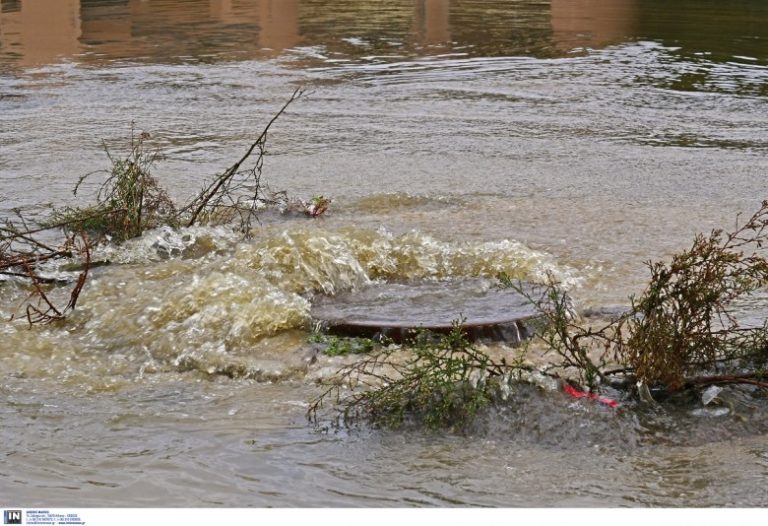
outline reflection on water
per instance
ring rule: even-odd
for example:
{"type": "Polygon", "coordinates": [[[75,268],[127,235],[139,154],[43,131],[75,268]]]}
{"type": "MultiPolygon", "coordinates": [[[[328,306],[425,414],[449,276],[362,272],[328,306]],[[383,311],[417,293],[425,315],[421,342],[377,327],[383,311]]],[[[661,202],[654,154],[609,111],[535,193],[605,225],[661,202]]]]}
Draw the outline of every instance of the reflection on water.
{"type": "Polygon", "coordinates": [[[317,47],[322,58],[338,60],[461,53],[471,56],[508,56],[513,55],[558,56],[586,48],[596,48],[641,39],[652,39],[680,47],[683,52],[695,54],[705,51],[719,60],[747,60],[765,64],[768,32],[765,20],[768,8],[764,2],[729,2],[735,6],[723,17],[723,2],[663,2],[648,0],[572,0],[487,2],[467,0],[397,0],[389,2],[375,2],[312,0],[259,0],[248,2],[225,0],[2,0],[0,19],[0,64],[19,66],[40,65],[68,59],[88,64],[116,59],[161,62],[227,60],[271,57],[298,47],[317,47]]]}
{"type": "Polygon", "coordinates": [[[359,43],[373,42],[374,47],[383,43],[382,53],[390,52],[392,44],[412,40],[421,45],[449,45],[450,37],[450,0],[417,0],[381,3],[280,0],[263,0],[251,2],[234,2],[230,0],[194,0],[183,2],[163,0],[56,0],[14,1],[3,0],[3,28],[0,34],[3,62],[24,66],[38,65],[74,57],[86,64],[107,59],[128,58],[135,60],[163,61],[223,59],[237,59],[273,56],[293,47],[324,45],[346,51],[364,50],[359,43]]]}
{"type": "Polygon", "coordinates": [[[588,47],[595,48],[622,42],[637,34],[638,0],[605,1],[601,0],[551,0],[551,21],[553,32],[553,40],[557,48],[567,52],[578,47],[588,47]]]}
{"type": "Polygon", "coordinates": [[[25,65],[46,64],[54,61],[60,56],[72,56],[81,50],[77,39],[81,33],[81,19],[79,9],[80,0],[54,0],[35,2],[27,2],[2,0],[0,12],[0,49],[4,61],[25,65]]]}
{"type": "Polygon", "coordinates": [[[427,45],[434,45],[445,44],[450,42],[450,0],[422,0],[416,2],[416,6],[414,20],[417,39],[427,45]]]}

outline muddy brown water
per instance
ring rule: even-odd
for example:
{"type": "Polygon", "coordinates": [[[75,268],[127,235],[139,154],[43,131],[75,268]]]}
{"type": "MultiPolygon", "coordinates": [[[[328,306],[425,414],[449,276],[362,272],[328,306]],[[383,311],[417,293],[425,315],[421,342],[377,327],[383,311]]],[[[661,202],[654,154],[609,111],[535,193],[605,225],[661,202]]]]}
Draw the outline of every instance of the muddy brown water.
{"type": "MultiPolygon", "coordinates": [[[[180,0],[1,0],[0,15],[0,205],[5,215],[17,206],[42,215],[46,203],[78,203],[70,191],[80,175],[107,166],[101,142],[118,151],[134,122],[166,156],[154,171],[176,198],[183,198],[233,161],[297,85],[309,90],[274,127],[264,174],[269,185],[306,198],[318,193],[334,198],[330,213],[317,221],[265,217],[253,241],[243,243],[224,228],[153,231],[123,247],[103,249],[113,265],[95,270],[76,314],[62,327],[27,328],[16,321],[0,324],[0,501],[13,506],[766,506],[768,466],[765,402],[752,392],[729,392],[717,406],[704,408],[695,400],[672,401],[660,409],[622,408],[616,411],[536,388],[521,388],[464,434],[369,429],[319,433],[305,422],[306,401],[318,392],[313,381],[340,364],[340,357],[307,363],[309,299],[313,294],[343,292],[375,281],[444,280],[493,276],[501,270],[533,282],[552,271],[564,279],[581,308],[620,305],[644,284],[645,260],[662,258],[688,245],[694,233],[733,224],[737,213],[750,213],[768,196],[768,9],[762,1],[553,0],[549,2],[425,0],[378,2],[180,0]]],[[[26,292],[15,283],[0,284],[0,314],[6,320],[26,292]]],[[[766,299],[758,296],[743,310],[757,319],[766,299]]]]}

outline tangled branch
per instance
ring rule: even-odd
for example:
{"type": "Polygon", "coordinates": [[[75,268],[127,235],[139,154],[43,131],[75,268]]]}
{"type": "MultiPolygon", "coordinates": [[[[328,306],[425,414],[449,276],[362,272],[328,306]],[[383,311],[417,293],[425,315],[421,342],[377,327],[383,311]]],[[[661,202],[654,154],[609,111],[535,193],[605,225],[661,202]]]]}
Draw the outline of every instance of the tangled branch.
{"type": "Polygon", "coordinates": [[[298,88],[271,119],[256,140],[250,146],[242,157],[216,178],[205,188],[188,204],[181,209],[180,216],[189,212],[189,217],[185,221],[187,226],[191,226],[199,222],[202,214],[207,211],[209,215],[214,213],[218,210],[224,209],[232,210],[241,213],[243,231],[247,231],[259,200],[259,193],[267,139],[269,130],[276,120],[285,112],[289,105],[303,94],[303,90],[298,88]],[[255,150],[257,153],[256,161],[251,169],[240,171],[241,166],[250,158],[255,150]],[[243,190],[247,191],[246,195],[241,194],[243,190]]]}

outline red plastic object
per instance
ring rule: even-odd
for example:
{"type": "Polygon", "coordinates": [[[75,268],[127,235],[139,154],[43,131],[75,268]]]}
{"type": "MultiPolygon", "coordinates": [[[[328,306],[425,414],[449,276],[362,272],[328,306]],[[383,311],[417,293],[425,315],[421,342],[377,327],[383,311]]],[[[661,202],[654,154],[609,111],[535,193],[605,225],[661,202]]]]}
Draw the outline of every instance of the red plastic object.
{"type": "Polygon", "coordinates": [[[594,393],[590,393],[578,390],[569,384],[564,382],[564,391],[571,396],[575,398],[588,398],[596,401],[600,403],[608,406],[614,408],[618,407],[620,404],[616,401],[612,399],[600,396],[594,393]]]}

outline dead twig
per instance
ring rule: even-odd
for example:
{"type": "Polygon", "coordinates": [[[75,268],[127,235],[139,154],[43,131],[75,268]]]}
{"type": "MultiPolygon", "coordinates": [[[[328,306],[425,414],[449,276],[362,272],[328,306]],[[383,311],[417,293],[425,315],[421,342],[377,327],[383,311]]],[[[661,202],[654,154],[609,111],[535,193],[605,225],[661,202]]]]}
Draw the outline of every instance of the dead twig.
{"type": "Polygon", "coordinates": [[[185,224],[190,227],[197,222],[204,210],[212,204],[227,198],[232,204],[236,201],[233,196],[231,185],[234,177],[238,174],[241,166],[253,154],[254,150],[258,150],[258,156],[254,168],[250,171],[253,195],[251,202],[251,211],[256,205],[260,183],[260,179],[266,142],[269,130],[274,123],[286,110],[289,105],[303,94],[302,88],[297,88],[281,108],[271,119],[256,140],[252,143],[243,156],[220,175],[191,202],[180,210],[180,214],[193,210],[185,224]]]}
{"type": "Polygon", "coordinates": [[[768,389],[768,382],[763,381],[765,374],[757,373],[745,373],[747,374],[733,375],[707,376],[689,379],[686,383],[685,387],[734,384],[747,384],[756,386],[764,389],[768,389]]]}
{"type": "MultiPolygon", "coordinates": [[[[80,294],[86,282],[91,265],[91,255],[92,247],[90,241],[85,233],[79,233],[79,244],[74,236],[66,241],[71,248],[58,251],[49,255],[48,259],[62,253],[67,253],[71,255],[73,251],[79,253],[83,258],[83,270],[79,275],[70,295],[69,301],[63,309],[59,309],[49,297],[43,285],[58,282],[52,279],[40,277],[35,270],[34,264],[39,262],[40,258],[26,259],[15,258],[16,266],[20,266],[25,270],[25,274],[14,272],[2,272],[5,274],[28,278],[33,290],[21,304],[26,306],[24,310],[28,322],[30,326],[41,323],[50,323],[64,319],[68,313],[75,309],[80,294]]],[[[11,315],[11,321],[15,318],[16,314],[11,315]]]]}

